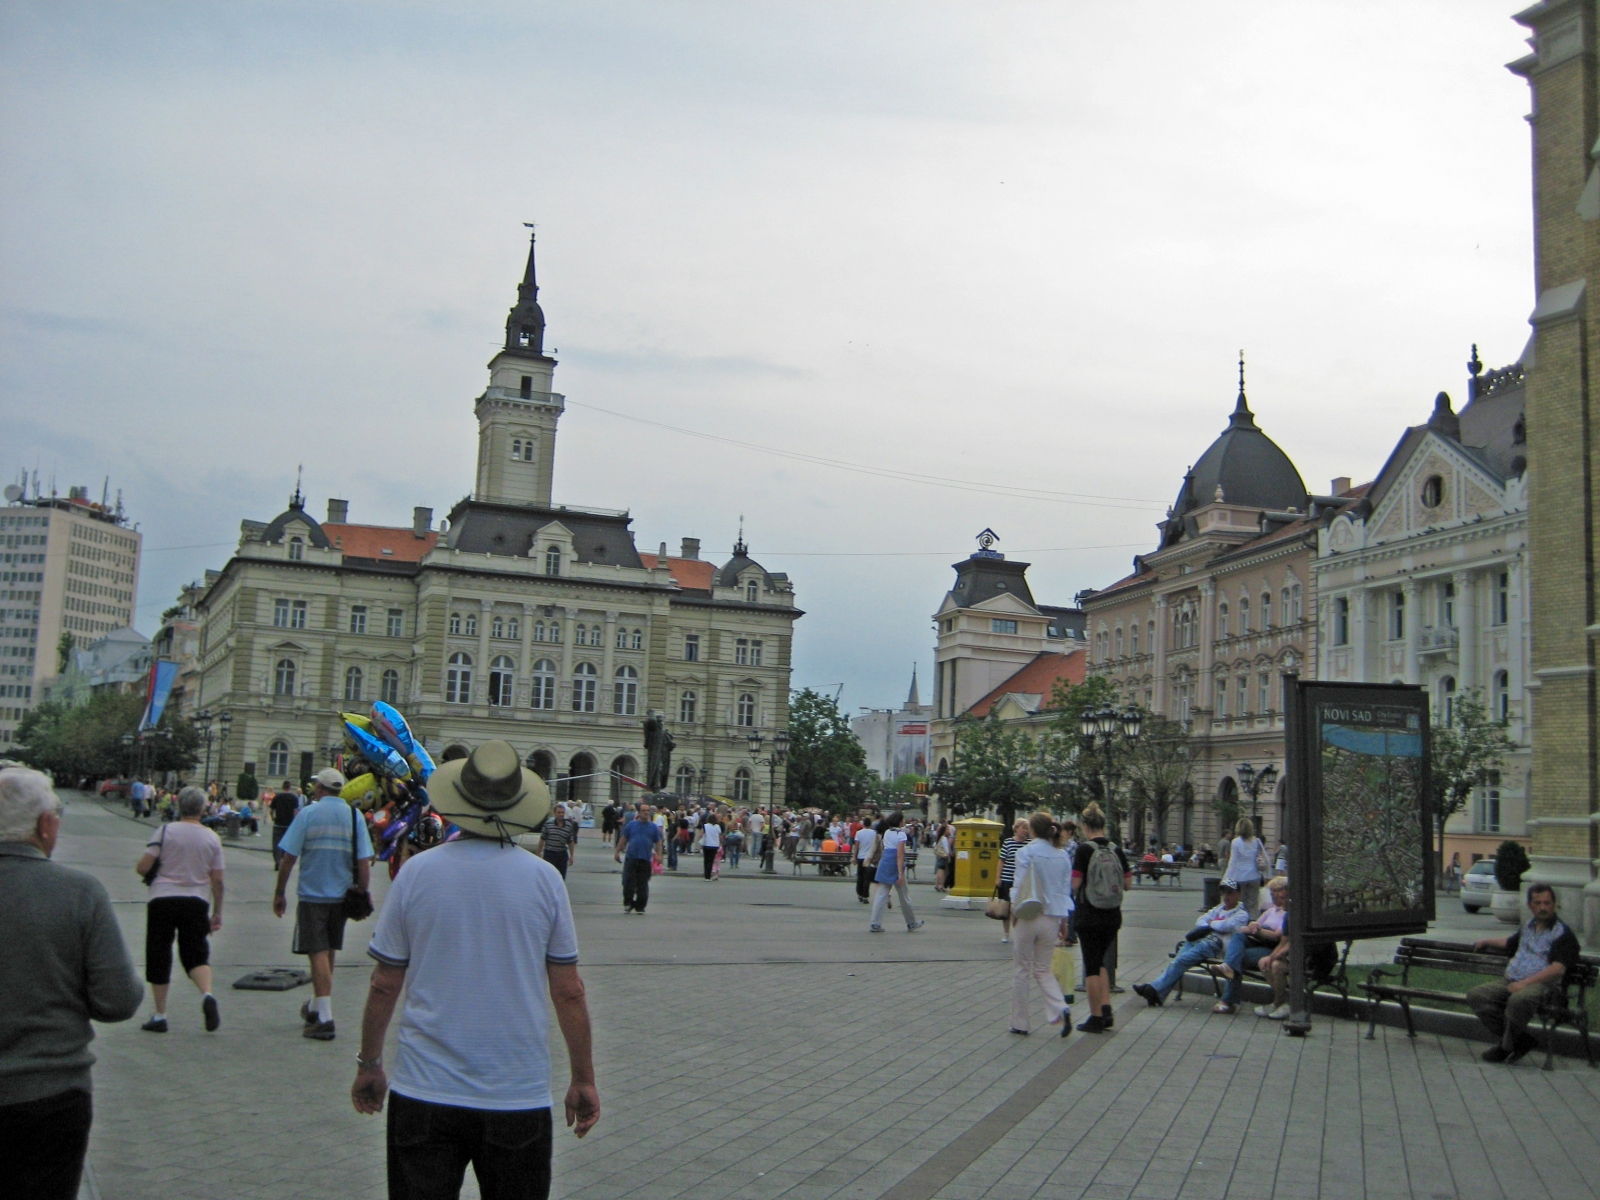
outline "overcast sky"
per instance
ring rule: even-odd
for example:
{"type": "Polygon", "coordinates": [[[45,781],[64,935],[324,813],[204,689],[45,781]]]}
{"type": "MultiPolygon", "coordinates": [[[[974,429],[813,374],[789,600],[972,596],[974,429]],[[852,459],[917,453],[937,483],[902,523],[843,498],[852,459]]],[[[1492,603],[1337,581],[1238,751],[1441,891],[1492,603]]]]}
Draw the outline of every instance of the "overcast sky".
{"type": "Polygon", "coordinates": [[[0,474],[37,467],[47,482],[117,488],[146,538],[137,627],[150,634],[181,583],[225,562],[242,518],[269,519],[284,508],[300,463],[314,515],[339,495],[359,523],[408,524],[413,504],[443,512],[472,488],[477,397],[525,260],[524,220],[539,223],[541,297],[568,407],[557,438],[556,500],[631,510],[642,550],[692,534],[725,559],[742,513],[753,556],[794,579],[799,606],[794,684],[843,689],[846,707],[895,704],[932,657],[931,617],[979,529],[994,527],[1044,603],[1120,578],[1231,409],[1241,346],[1257,419],[1320,492],[1336,474],[1370,479],[1407,423],[1424,421],[1440,388],[1463,400],[1469,343],[1494,367],[1519,356],[1533,299],[1526,87],[1502,65],[1525,51],[1509,2],[907,3],[100,3],[11,1],[0,16],[0,474]],[[856,464],[847,470],[749,447],[856,464]]]}

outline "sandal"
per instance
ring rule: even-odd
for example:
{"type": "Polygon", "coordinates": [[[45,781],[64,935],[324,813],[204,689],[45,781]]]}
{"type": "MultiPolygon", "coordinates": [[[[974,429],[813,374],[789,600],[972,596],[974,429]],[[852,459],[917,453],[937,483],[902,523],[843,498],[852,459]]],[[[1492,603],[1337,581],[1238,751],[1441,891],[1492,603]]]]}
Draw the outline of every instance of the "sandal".
{"type": "Polygon", "coordinates": [[[1225,1002],[1220,1002],[1212,1008],[1212,1014],[1227,1015],[1231,1015],[1235,1013],[1236,1007],[1225,1002]]]}

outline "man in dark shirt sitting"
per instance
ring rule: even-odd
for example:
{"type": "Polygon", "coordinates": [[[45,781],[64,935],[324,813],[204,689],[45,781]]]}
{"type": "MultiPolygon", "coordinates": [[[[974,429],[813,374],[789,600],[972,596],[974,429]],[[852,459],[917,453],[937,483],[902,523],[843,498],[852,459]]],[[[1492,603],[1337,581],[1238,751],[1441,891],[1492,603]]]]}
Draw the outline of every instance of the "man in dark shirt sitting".
{"type": "Polygon", "coordinates": [[[1562,988],[1565,971],[1578,963],[1580,948],[1577,936],[1556,917],[1556,895],[1549,884],[1535,883],[1528,888],[1526,900],[1533,917],[1509,938],[1478,940],[1473,950],[1502,949],[1511,955],[1504,978],[1480,985],[1467,992],[1467,1001],[1480,1021],[1499,1041],[1480,1056],[1489,1063],[1516,1063],[1538,1044],[1527,1028],[1544,999],[1557,997],[1562,988]]]}

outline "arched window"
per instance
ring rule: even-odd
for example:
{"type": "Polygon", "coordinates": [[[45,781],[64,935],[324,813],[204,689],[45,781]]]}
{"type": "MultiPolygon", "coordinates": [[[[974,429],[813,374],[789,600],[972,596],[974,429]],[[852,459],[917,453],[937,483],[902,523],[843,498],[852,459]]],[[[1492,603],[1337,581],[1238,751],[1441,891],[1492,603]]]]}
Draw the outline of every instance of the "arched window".
{"type": "Polygon", "coordinates": [[[514,616],[507,618],[507,638],[511,640],[518,640],[520,637],[520,618],[514,616]]]}
{"type": "Polygon", "coordinates": [[[476,636],[478,632],[478,620],[476,614],[469,612],[465,614],[464,623],[464,632],[466,636],[476,636]]]}
{"type": "Polygon", "coordinates": [[[267,757],[267,775],[274,779],[280,779],[288,775],[289,767],[289,745],[284,741],[280,739],[272,742],[268,748],[267,757]]]}
{"type": "Polygon", "coordinates": [[[697,693],[692,690],[685,690],[680,697],[680,705],[679,722],[683,724],[695,724],[697,717],[697,693]]]}
{"type": "Polygon", "coordinates": [[[548,546],[545,555],[545,574],[551,576],[559,576],[562,556],[558,546],[548,546]]]}
{"type": "Polygon", "coordinates": [[[462,632],[462,621],[460,612],[450,612],[448,622],[448,632],[452,635],[460,635],[462,632]]]}
{"type": "Polygon", "coordinates": [[[1154,653],[1155,643],[1155,622],[1152,620],[1147,623],[1147,644],[1150,653],[1154,653]]]}
{"type": "Polygon", "coordinates": [[[471,656],[461,651],[450,656],[447,673],[445,698],[447,703],[468,704],[471,698],[473,660],[471,656]]]}
{"type": "Polygon", "coordinates": [[[641,629],[636,628],[632,631],[631,638],[631,649],[638,650],[642,649],[643,645],[643,633],[641,629]]]}
{"type": "Polygon", "coordinates": [[[1494,674],[1493,683],[1492,711],[1495,719],[1504,722],[1509,720],[1509,702],[1510,696],[1508,671],[1500,670],[1494,674]]]}
{"type": "Polygon", "coordinates": [[[1238,603],[1239,629],[1240,634],[1247,634],[1251,631],[1250,616],[1250,602],[1248,598],[1242,596],[1238,603]]]}
{"type": "Polygon", "coordinates": [[[736,804],[749,804],[751,800],[752,778],[750,771],[746,767],[741,767],[735,772],[732,782],[732,798],[736,804]]]}
{"type": "Polygon", "coordinates": [[[1272,608],[1272,596],[1270,592],[1263,591],[1260,598],[1261,606],[1261,626],[1264,631],[1273,627],[1272,608]]]}
{"type": "Polygon", "coordinates": [[[747,602],[752,603],[758,602],[759,596],[759,583],[757,579],[752,577],[747,580],[746,585],[746,596],[747,602]]]}
{"type": "Polygon", "coordinates": [[[578,663],[574,669],[572,700],[572,711],[583,713],[592,713],[596,711],[597,680],[598,671],[591,663],[578,663]]]}
{"type": "Polygon", "coordinates": [[[501,655],[493,659],[490,666],[489,683],[489,705],[499,707],[510,707],[513,703],[515,668],[512,657],[501,655]]]}
{"type": "Polygon", "coordinates": [[[532,640],[536,642],[544,642],[546,639],[546,629],[545,624],[542,620],[538,620],[533,627],[532,634],[532,640]]]}
{"type": "Polygon", "coordinates": [[[504,622],[502,617],[497,614],[491,618],[491,637],[497,639],[503,639],[505,635],[504,622]]]}
{"type": "Polygon", "coordinates": [[[1218,605],[1218,636],[1224,638],[1230,637],[1229,620],[1229,605],[1224,601],[1218,605]]]}
{"type": "Polygon", "coordinates": [[[551,643],[559,643],[562,639],[562,631],[560,622],[555,619],[551,619],[547,628],[547,641],[551,643]]]}
{"type": "Polygon", "coordinates": [[[274,694],[282,696],[295,696],[297,667],[292,659],[280,659],[276,664],[274,680],[274,694]]]}
{"type": "Polygon", "coordinates": [[[693,767],[686,763],[678,767],[675,774],[675,794],[686,796],[691,794],[695,791],[696,772],[693,767]]]}
{"type": "Polygon", "coordinates": [[[393,705],[399,702],[400,675],[397,669],[391,668],[385,670],[381,676],[380,697],[384,702],[393,705]]]}
{"type": "Polygon", "coordinates": [[[556,706],[557,665],[550,659],[541,659],[533,664],[532,677],[531,708],[538,710],[553,710],[556,706]]]}
{"type": "Polygon", "coordinates": [[[301,537],[293,537],[289,540],[288,547],[288,553],[291,560],[299,561],[303,559],[305,542],[301,537]]]}
{"type": "Polygon", "coordinates": [[[1439,684],[1439,712],[1443,722],[1447,726],[1453,724],[1455,712],[1455,699],[1457,688],[1456,679],[1452,676],[1443,676],[1439,684]]]}
{"type": "Polygon", "coordinates": [[[627,630],[623,627],[619,626],[616,631],[615,640],[615,649],[627,649],[627,630]]]}
{"type": "Polygon", "coordinates": [[[630,665],[624,665],[616,669],[614,685],[614,713],[621,715],[636,715],[638,703],[638,670],[630,665]]]}
{"type": "Polygon", "coordinates": [[[747,692],[739,694],[736,705],[736,725],[743,727],[753,727],[755,723],[755,698],[753,694],[747,692]]]}
{"type": "Polygon", "coordinates": [[[363,695],[363,670],[358,666],[352,666],[346,669],[344,680],[344,699],[348,702],[359,702],[363,695]]]}

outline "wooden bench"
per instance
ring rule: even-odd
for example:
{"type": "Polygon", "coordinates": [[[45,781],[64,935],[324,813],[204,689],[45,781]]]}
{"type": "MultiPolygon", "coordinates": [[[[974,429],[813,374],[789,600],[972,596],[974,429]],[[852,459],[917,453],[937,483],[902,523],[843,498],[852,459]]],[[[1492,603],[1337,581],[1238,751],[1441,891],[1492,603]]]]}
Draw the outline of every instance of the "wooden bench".
{"type": "Polygon", "coordinates": [[[819,874],[836,875],[847,874],[850,870],[854,860],[852,851],[846,850],[838,851],[796,850],[792,860],[794,874],[799,874],[802,865],[813,865],[818,868],[819,874]]]}
{"type": "Polygon", "coordinates": [[[1134,877],[1136,885],[1147,879],[1157,885],[1164,879],[1171,879],[1176,887],[1181,881],[1181,866],[1170,863],[1151,863],[1142,861],[1136,864],[1137,868],[1134,877]]]}
{"type": "MultiPolygon", "coordinates": [[[[1368,994],[1369,1040],[1373,1039],[1378,1005],[1385,1000],[1399,1003],[1405,1018],[1408,1037],[1417,1037],[1409,1003],[1414,999],[1467,1005],[1466,993],[1411,985],[1409,975],[1412,968],[1430,969],[1502,979],[1510,956],[1499,950],[1476,951],[1471,944],[1408,937],[1402,939],[1392,963],[1401,968],[1398,977],[1378,966],[1362,986],[1368,994]]],[[[1597,1066],[1589,1035],[1587,995],[1600,973],[1600,959],[1582,955],[1577,965],[1563,974],[1562,987],[1545,998],[1535,1013],[1544,1023],[1546,1060],[1544,1070],[1553,1070],[1554,1030],[1564,1023],[1579,1032],[1590,1068],[1597,1066]]]]}
{"type": "MultiPolygon", "coordinates": [[[[1311,944],[1307,964],[1307,1004],[1318,990],[1326,988],[1339,994],[1344,1004],[1346,1015],[1352,1014],[1347,962],[1354,941],[1346,941],[1341,952],[1333,953],[1333,943],[1325,942],[1311,944]]],[[[1218,1000],[1224,995],[1227,979],[1219,970],[1225,963],[1222,957],[1209,957],[1194,965],[1209,976],[1218,1000]]],[[[1266,977],[1258,970],[1245,970],[1242,977],[1266,983],[1266,977]]],[[[1180,1000],[1183,996],[1185,978],[1181,976],[1177,984],[1177,995],[1180,1000]]],[[[1169,955],[1172,959],[1188,943],[1181,940],[1169,955]]]]}

